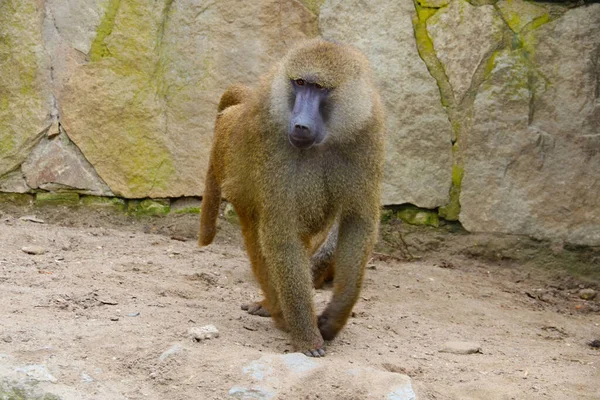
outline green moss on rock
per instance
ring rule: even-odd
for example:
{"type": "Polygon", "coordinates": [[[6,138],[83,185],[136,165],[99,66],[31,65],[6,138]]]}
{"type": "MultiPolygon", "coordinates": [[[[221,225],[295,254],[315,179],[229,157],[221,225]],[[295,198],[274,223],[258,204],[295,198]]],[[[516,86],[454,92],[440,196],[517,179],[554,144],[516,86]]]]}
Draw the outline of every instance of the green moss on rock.
{"type": "Polygon", "coordinates": [[[445,219],[451,221],[457,221],[458,219],[461,207],[460,204],[460,196],[462,180],[464,175],[464,167],[459,165],[455,164],[452,171],[452,184],[450,192],[450,201],[446,206],[440,207],[439,211],[439,215],[445,219]]]}
{"type": "Polygon", "coordinates": [[[390,209],[384,209],[381,211],[380,218],[381,223],[385,224],[390,222],[395,218],[395,214],[394,210],[390,209]]]}
{"type": "Polygon", "coordinates": [[[510,1],[499,2],[496,6],[496,8],[502,16],[503,19],[511,30],[516,33],[520,32],[526,27],[529,29],[535,29],[549,20],[549,16],[547,6],[544,5],[522,0],[512,0],[510,1]],[[537,21],[534,25],[530,26],[533,21],[537,21]]]}
{"type": "Polygon", "coordinates": [[[201,208],[199,207],[184,207],[186,208],[181,208],[174,211],[174,214],[200,214],[201,210],[201,208]]]}
{"type": "Polygon", "coordinates": [[[60,205],[75,206],[79,204],[79,194],[71,192],[61,192],[57,193],[51,192],[37,192],[36,195],[36,205],[40,206],[53,205],[60,205]]]}
{"type": "Polygon", "coordinates": [[[110,50],[104,40],[112,33],[116,16],[120,6],[121,0],[111,0],[107,5],[105,13],[98,27],[96,36],[91,45],[90,52],[90,61],[98,61],[103,58],[111,55],[110,50]]]}
{"type": "Polygon", "coordinates": [[[320,13],[320,9],[325,0],[300,0],[301,3],[315,15],[319,15],[320,13]]]}
{"type": "Polygon", "coordinates": [[[92,196],[83,196],[81,199],[81,204],[85,206],[96,207],[102,207],[113,208],[120,211],[125,211],[127,207],[127,202],[123,199],[114,197],[92,196]]]}
{"type": "Polygon", "coordinates": [[[19,206],[30,206],[33,202],[33,196],[28,194],[16,193],[0,193],[0,203],[7,203],[19,206]]]}
{"type": "Polygon", "coordinates": [[[424,226],[422,225],[437,227],[439,226],[439,217],[436,211],[424,209],[411,205],[407,205],[403,206],[397,211],[396,216],[403,221],[412,225],[424,226]]]}
{"type": "Polygon", "coordinates": [[[438,8],[445,7],[451,1],[449,0],[417,0],[419,4],[423,7],[438,8]]]}
{"type": "Polygon", "coordinates": [[[499,0],[467,0],[471,5],[476,6],[488,5],[492,5],[496,4],[499,0]]]}
{"type": "Polygon", "coordinates": [[[228,203],[225,205],[224,216],[228,222],[233,223],[231,224],[239,225],[240,223],[239,217],[236,212],[232,204],[228,203]]]}
{"type": "Polygon", "coordinates": [[[32,388],[20,387],[6,383],[0,383],[0,400],[62,400],[59,396],[51,393],[37,394],[33,394],[37,391],[32,388]]]}
{"type": "Polygon", "coordinates": [[[438,58],[432,41],[427,30],[427,20],[436,13],[438,9],[421,6],[417,0],[414,1],[416,14],[413,18],[413,26],[418,53],[425,63],[430,73],[436,80],[439,88],[443,107],[454,106],[454,95],[447,76],[444,67],[438,58]]]}
{"type": "Polygon", "coordinates": [[[128,203],[128,213],[137,216],[162,216],[167,215],[170,211],[170,203],[168,200],[158,199],[146,199],[144,200],[130,200],[128,203]]]}
{"type": "Polygon", "coordinates": [[[24,390],[20,388],[0,386],[0,399],[5,400],[27,400],[31,399],[24,390]]]}

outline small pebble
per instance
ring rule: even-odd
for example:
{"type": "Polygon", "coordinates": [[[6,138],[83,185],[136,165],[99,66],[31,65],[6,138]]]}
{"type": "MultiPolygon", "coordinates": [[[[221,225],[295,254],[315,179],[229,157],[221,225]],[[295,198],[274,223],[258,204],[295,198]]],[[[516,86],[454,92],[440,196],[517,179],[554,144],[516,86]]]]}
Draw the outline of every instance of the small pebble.
{"type": "Polygon", "coordinates": [[[20,220],[25,221],[37,223],[43,224],[45,223],[44,220],[37,218],[34,216],[24,216],[19,218],[20,220]]]}
{"type": "Polygon", "coordinates": [[[39,246],[26,246],[21,248],[22,251],[28,254],[36,255],[40,255],[45,253],[46,251],[45,249],[39,246]]]}
{"type": "Polygon", "coordinates": [[[193,327],[188,330],[188,335],[193,339],[197,341],[203,341],[201,340],[211,339],[219,337],[219,332],[217,328],[213,325],[207,325],[202,327],[193,327]]]}
{"type": "Polygon", "coordinates": [[[592,300],[597,296],[597,292],[593,289],[581,289],[579,292],[579,296],[581,299],[588,300],[592,300]]]}
{"type": "Polygon", "coordinates": [[[178,344],[176,344],[164,352],[159,356],[159,361],[164,361],[168,358],[179,353],[183,350],[181,346],[178,344]]]}
{"type": "Polygon", "coordinates": [[[227,285],[229,282],[229,280],[227,276],[219,276],[219,278],[217,280],[217,284],[220,286],[227,286],[227,285]]]}
{"type": "Polygon", "coordinates": [[[444,344],[443,348],[438,351],[448,353],[465,355],[470,354],[482,353],[481,346],[479,343],[472,342],[449,341],[444,344]]]}

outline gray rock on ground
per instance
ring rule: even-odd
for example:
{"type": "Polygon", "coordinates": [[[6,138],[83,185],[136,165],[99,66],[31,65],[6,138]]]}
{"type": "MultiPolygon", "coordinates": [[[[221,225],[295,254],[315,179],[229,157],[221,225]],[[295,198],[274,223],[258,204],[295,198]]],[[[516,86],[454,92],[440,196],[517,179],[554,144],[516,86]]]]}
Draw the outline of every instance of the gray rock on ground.
{"type": "Polygon", "coordinates": [[[414,391],[409,377],[401,374],[378,370],[370,367],[355,366],[344,361],[331,358],[317,359],[310,358],[300,353],[269,354],[247,364],[241,371],[243,375],[239,385],[232,388],[229,392],[230,397],[238,399],[265,399],[278,398],[282,399],[303,398],[318,398],[320,388],[324,382],[335,382],[337,390],[334,398],[365,398],[399,400],[416,400],[417,396],[414,391]]]}
{"type": "Polygon", "coordinates": [[[217,338],[219,337],[219,332],[217,328],[213,325],[207,325],[200,327],[193,327],[188,330],[188,334],[193,340],[199,341],[217,338]]]}

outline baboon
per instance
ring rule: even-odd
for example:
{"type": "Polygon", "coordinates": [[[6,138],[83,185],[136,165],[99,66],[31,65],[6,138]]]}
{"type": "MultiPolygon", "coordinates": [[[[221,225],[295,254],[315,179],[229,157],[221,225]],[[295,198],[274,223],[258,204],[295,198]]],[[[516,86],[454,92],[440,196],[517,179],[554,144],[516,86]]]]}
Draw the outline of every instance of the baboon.
{"type": "Polygon", "coordinates": [[[346,323],[361,289],[365,265],[377,237],[380,203],[380,191],[384,154],[384,113],[379,96],[373,85],[368,61],[356,48],[313,38],[298,45],[252,88],[237,84],[227,89],[220,100],[202,206],[199,242],[201,246],[210,244],[214,238],[221,194],[232,204],[239,217],[246,249],[255,275],[265,296],[264,300],[243,307],[253,314],[271,316],[278,327],[290,332],[295,350],[317,357],[325,356],[324,341],[333,339],[346,323]],[[312,284],[321,284],[334,270],[332,299],[319,317],[315,314],[312,296],[312,284]],[[310,258],[324,241],[324,247],[313,259],[314,268],[312,272],[310,258]]]}

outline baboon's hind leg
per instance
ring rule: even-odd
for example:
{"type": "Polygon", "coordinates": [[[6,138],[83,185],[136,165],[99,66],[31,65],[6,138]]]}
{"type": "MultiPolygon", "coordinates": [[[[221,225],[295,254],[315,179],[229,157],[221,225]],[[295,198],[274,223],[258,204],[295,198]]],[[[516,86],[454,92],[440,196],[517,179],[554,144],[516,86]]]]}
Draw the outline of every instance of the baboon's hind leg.
{"type": "Polygon", "coordinates": [[[261,251],[256,223],[251,218],[239,213],[246,250],[250,260],[253,273],[259,283],[265,297],[262,301],[252,302],[242,304],[241,308],[250,314],[265,317],[272,317],[280,325],[284,327],[282,316],[275,288],[269,284],[269,277],[265,259],[261,251]]]}

